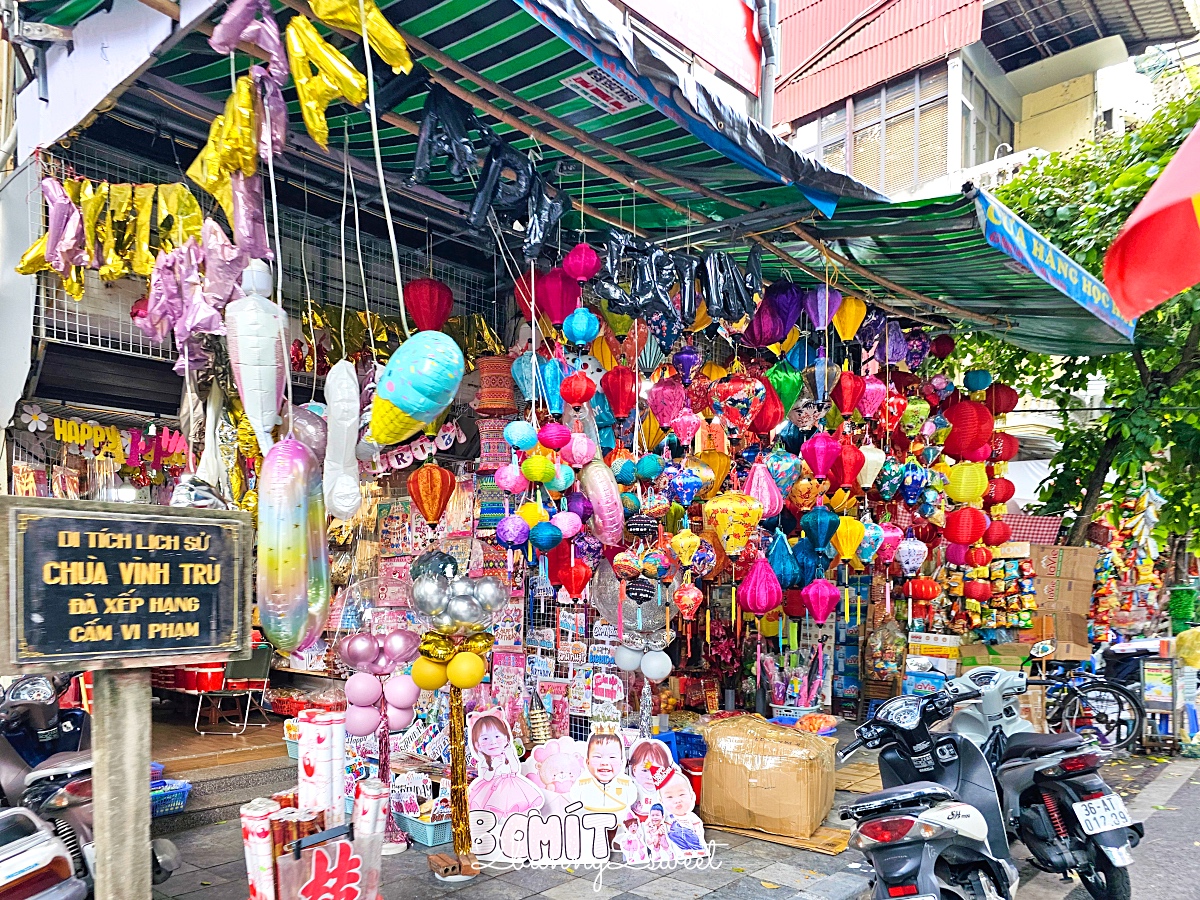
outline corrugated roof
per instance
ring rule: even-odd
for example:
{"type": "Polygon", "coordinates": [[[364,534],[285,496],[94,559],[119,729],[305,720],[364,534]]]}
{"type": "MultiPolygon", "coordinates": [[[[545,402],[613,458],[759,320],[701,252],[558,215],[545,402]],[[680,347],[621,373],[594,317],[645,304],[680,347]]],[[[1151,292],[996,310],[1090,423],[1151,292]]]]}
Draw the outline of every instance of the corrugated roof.
{"type": "Polygon", "coordinates": [[[872,20],[841,43],[796,82],[777,91],[774,108],[775,123],[795,121],[840,100],[954,52],[979,39],[984,0],[898,0],[881,6],[880,0],[782,0],[780,22],[781,44],[779,75],[784,77],[810,58],[857,16],[881,7],[872,20]]]}
{"type": "Polygon", "coordinates": [[[1140,53],[1152,44],[1172,42],[1188,38],[1197,33],[1197,24],[1189,14],[1186,0],[1056,0],[1052,4],[1005,0],[986,10],[983,15],[982,39],[992,54],[1006,71],[1012,71],[1072,48],[1109,36],[1121,36],[1130,53],[1140,53]]]}

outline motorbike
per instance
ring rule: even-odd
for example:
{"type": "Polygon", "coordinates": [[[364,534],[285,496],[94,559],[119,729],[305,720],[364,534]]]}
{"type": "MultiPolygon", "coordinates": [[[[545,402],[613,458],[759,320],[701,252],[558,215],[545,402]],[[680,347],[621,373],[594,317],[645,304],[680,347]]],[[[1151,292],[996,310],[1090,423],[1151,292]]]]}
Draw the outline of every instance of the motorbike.
{"type": "MultiPolygon", "coordinates": [[[[991,768],[1000,797],[1004,825],[1011,838],[1020,840],[1032,853],[1031,863],[1041,870],[1065,876],[1075,871],[1089,894],[1097,900],[1127,900],[1132,895],[1128,867],[1132,862],[1132,850],[1144,835],[1144,826],[1131,818],[1122,799],[1104,781],[1098,770],[1110,754],[1077,734],[1039,734],[1019,713],[1019,695],[1027,691],[1026,673],[982,666],[952,681],[949,686],[953,691],[981,693],[981,700],[956,712],[950,723],[951,730],[980,747],[991,768]]],[[[1040,642],[1031,648],[1031,658],[1042,658],[1053,653],[1053,642],[1040,642]]]]}
{"type": "Polygon", "coordinates": [[[841,819],[855,819],[849,845],[863,852],[874,868],[873,900],[902,897],[912,900],[1013,900],[1020,878],[1011,857],[994,780],[980,750],[962,735],[932,732],[929,727],[950,717],[956,703],[981,697],[980,691],[941,691],[925,696],[903,695],[884,702],[871,719],[856,729],[855,740],[838,755],[843,761],[862,747],[880,750],[879,767],[884,789],[841,809],[841,819]]]}
{"type": "MultiPolygon", "coordinates": [[[[0,697],[0,806],[23,808],[48,825],[70,856],[74,876],[88,883],[93,880],[95,856],[92,827],[91,718],[83,709],[59,709],[59,698],[69,684],[71,675],[31,675],[18,678],[0,697]]],[[[182,861],[174,843],[160,838],[151,843],[152,882],[158,885],[166,881],[182,861]]],[[[40,893],[27,895],[41,900],[40,893]]]]}

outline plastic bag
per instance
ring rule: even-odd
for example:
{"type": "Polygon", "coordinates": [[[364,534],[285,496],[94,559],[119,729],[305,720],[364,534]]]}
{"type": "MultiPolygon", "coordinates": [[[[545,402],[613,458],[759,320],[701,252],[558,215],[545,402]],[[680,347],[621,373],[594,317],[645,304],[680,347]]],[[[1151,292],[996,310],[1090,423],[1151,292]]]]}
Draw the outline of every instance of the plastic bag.
{"type": "Polygon", "coordinates": [[[1191,628],[1179,634],[1176,639],[1176,652],[1186,667],[1200,668],[1200,628],[1191,628]]]}

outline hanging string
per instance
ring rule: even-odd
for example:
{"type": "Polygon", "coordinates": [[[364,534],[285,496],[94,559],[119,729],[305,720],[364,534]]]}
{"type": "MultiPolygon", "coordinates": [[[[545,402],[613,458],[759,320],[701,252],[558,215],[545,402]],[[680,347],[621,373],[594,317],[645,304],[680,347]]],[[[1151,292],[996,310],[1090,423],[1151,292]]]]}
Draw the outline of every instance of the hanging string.
{"type": "Polygon", "coordinates": [[[383,204],[385,220],[391,250],[400,314],[400,322],[406,339],[412,335],[408,325],[397,243],[382,163],[374,88],[372,54],[367,37],[368,31],[364,0],[357,0],[360,16],[360,32],[363,37],[364,54],[366,62],[366,75],[368,91],[369,116],[376,169],[383,204]]]}
{"type": "Polygon", "coordinates": [[[354,219],[356,254],[363,295],[364,309],[366,313],[367,332],[371,350],[373,366],[377,361],[376,349],[372,316],[370,310],[368,292],[362,253],[360,223],[355,181],[352,171],[350,171],[349,178],[354,219]]]}
{"type": "MultiPolygon", "coordinates": [[[[275,244],[275,301],[282,308],[283,304],[282,291],[283,253],[280,233],[278,204],[273,159],[274,153],[271,122],[270,105],[263,102],[267,138],[265,142],[270,190],[272,221],[275,244]]],[[[288,439],[294,436],[294,417],[290,414],[293,400],[291,365],[285,365],[286,391],[289,411],[288,422],[288,439]]],[[[287,340],[288,336],[286,328],[280,328],[280,337],[284,361],[289,359],[287,340]]]]}
{"type": "Polygon", "coordinates": [[[230,85],[231,93],[236,93],[236,73],[235,52],[231,49],[229,54],[230,70],[230,85]]]}
{"type": "Polygon", "coordinates": [[[340,322],[340,336],[343,358],[346,358],[345,320],[348,297],[348,282],[346,260],[346,248],[345,233],[346,215],[349,193],[349,169],[348,118],[343,118],[344,141],[343,146],[343,195],[340,216],[340,228],[339,233],[340,243],[342,295],[340,322]]]}
{"type": "MultiPolygon", "coordinates": [[[[304,195],[304,218],[302,222],[300,241],[300,251],[302,274],[305,292],[306,309],[307,309],[313,358],[313,371],[315,377],[316,369],[317,342],[315,336],[315,325],[313,319],[313,311],[310,280],[307,268],[306,250],[307,228],[309,217],[309,209],[308,204],[309,192],[306,186],[303,191],[304,195]]],[[[304,164],[304,173],[305,185],[307,185],[307,158],[304,164]]]]}

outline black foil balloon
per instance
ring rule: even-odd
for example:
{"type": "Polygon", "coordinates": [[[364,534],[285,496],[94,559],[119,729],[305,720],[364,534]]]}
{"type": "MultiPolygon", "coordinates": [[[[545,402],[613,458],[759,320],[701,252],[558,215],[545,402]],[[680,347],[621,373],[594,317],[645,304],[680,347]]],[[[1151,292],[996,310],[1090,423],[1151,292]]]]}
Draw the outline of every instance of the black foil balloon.
{"type": "Polygon", "coordinates": [[[535,174],[528,158],[488,129],[485,133],[491,145],[482,170],[477,191],[468,214],[468,226],[477,231],[484,227],[489,209],[508,213],[523,206],[528,198],[535,174]],[[501,177],[508,170],[514,174],[511,179],[501,177]]]}
{"type": "MultiPolygon", "coordinates": [[[[453,180],[460,182],[475,163],[475,150],[469,133],[477,124],[471,109],[462,101],[452,95],[442,85],[434,84],[430,88],[425,102],[411,179],[422,184],[429,176],[433,159],[443,156],[448,157],[446,167],[453,180]]],[[[389,109],[395,106],[403,97],[385,104],[377,91],[376,102],[381,109],[389,109]]]]}
{"type": "Polygon", "coordinates": [[[556,187],[545,182],[541,175],[534,171],[531,179],[528,197],[528,212],[523,249],[524,256],[527,261],[535,259],[540,255],[542,247],[558,224],[564,213],[567,200],[565,192],[556,187]]]}
{"type": "Polygon", "coordinates": [[[609,232],[608,240],[606,246],[602,275],[605,280],[616,281],[619,275],[619,264],[634,237],[628,232],[616,227],[612,227],[609,232]]]}
{"type": "Polygon", "coordinates": [[[681,252],[675,252],[670,255],[676,271],[680,287],[679,294],[679,311],[683,324],[689,327],[694,324],[697,312],[697,303],[695,282],[697,272],[701,264],[701,260],[693,255],[681,252]]]}
{"type": "Polygon", "coordinates": [[[761,298],[764,289],[762,267],[762,246],[756,243],[751,248],[748,256],[745,275],[743,281],[746,290],[752,300],[756,296],[761,298]]]}

